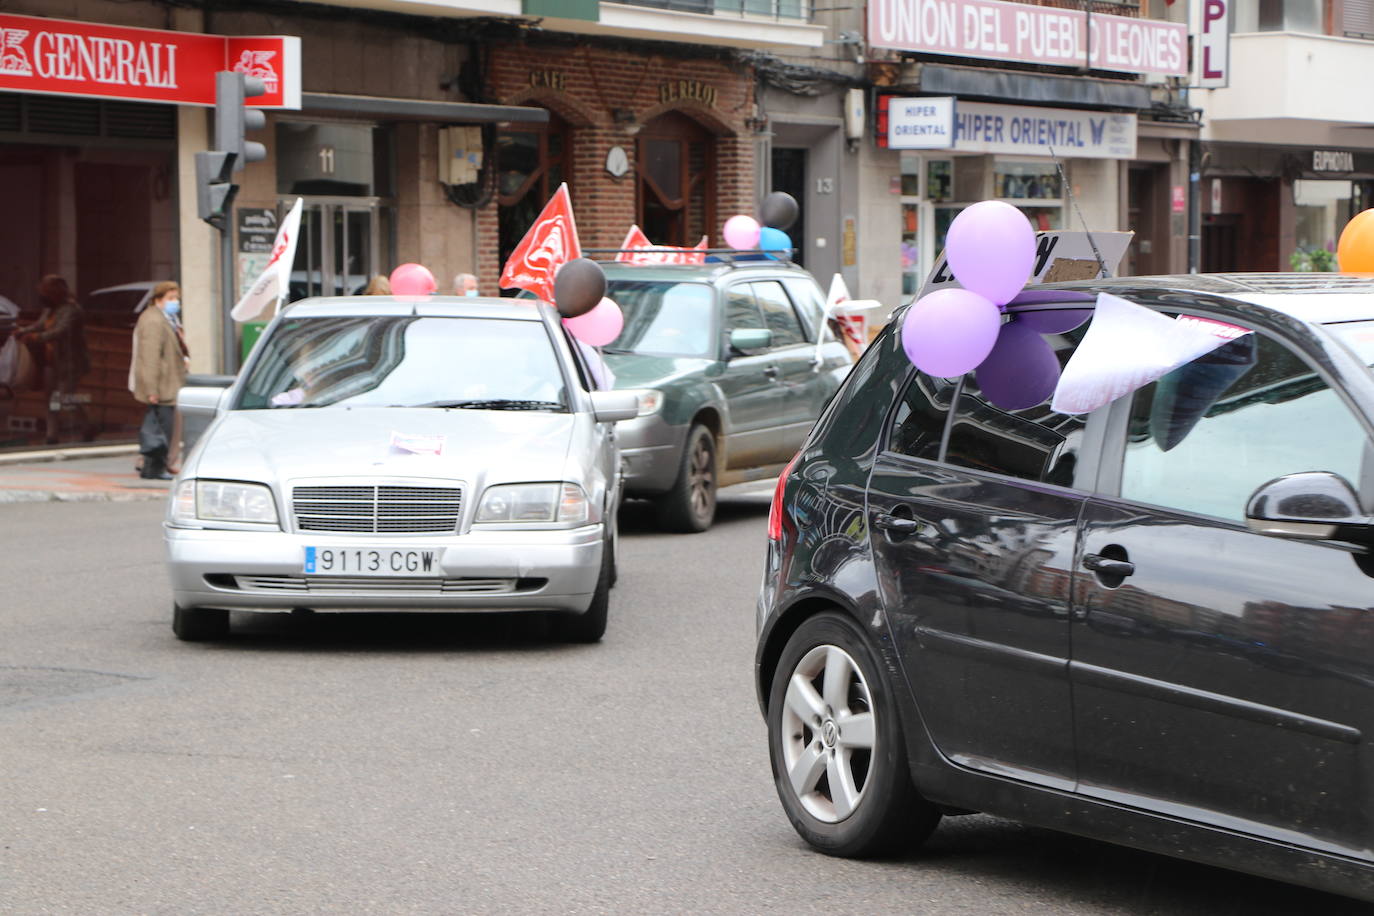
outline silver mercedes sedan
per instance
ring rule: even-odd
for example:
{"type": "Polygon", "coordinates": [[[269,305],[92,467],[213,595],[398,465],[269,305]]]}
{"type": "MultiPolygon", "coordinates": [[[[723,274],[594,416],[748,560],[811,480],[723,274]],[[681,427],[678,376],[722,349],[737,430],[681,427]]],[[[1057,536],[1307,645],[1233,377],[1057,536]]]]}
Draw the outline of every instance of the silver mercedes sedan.
{"type": "Polygon", "coordinates": [[[597,388],[603,373],[597,353],[571,340],[551,307],[502,299],[357,297],[307,300],[287,307],[267,327],[239,376],[229,388],[184,388],[177,403],[189,420],[213,418],[187,457],[172,490],[164,530],[173,596],[173,631],[183,640],[218,639],[229,633],[230,611],[549,611],[557,635],[570,641],[597,642],[606,628],[609,591],[615,577],[616,513],[621,495],[621,471],[613,424],[637,415],[636,395],[597,388]]]}

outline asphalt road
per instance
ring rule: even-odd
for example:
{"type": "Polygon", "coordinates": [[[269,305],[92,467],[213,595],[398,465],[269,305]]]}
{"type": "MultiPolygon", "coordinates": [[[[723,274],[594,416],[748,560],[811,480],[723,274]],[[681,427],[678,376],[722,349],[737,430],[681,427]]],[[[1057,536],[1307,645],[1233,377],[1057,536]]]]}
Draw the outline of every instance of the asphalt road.
{"type": "Polygon", "coordinates": [[[893,862],[845,862],[810,853],[796,839],[776,800],[752,686],[753,605],[762,553],[767,496],[726,502],[716,529],[699,536],[660,536],[633,505],[624,514],[621,574],[604,643],[587,647],[559,646],[516,619],[387,615],[254,619],[229,642],[209,646],[178,643],[171,634],[159,532],[160,503],[35,503],[0,507],[0,913],[391,913],[1246,914],[1365,912],[1340,898],[979,816],[945,820],[925,849],[893,862]]]}

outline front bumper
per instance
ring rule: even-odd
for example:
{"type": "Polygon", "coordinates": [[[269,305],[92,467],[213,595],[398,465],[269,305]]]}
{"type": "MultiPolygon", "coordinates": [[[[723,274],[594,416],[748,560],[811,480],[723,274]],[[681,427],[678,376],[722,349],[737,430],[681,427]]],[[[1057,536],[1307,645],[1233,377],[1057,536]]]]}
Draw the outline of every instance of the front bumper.
{"type": "Polygon", "coordinates": [[[619,422],[616,428],[616,435],[622,458],[626,491],[634,495],[664,493],[673,486],[680,471],[687,430],[685,426],[669,424],[658,414],[619,422]]]}
{"type": "Polygon", "coordinates": [[[211,530],[163,526],[174,603],[182,607],[212,607],[248,611],[279,612],[301,607],[335,611],[389,610],[446,612],[555,611],[582,613],[589,607],[600,572],[605,535],[602,523],[565,530],[476,530],[462,536],[357,538],[334,535],[303,535],[278,531],[211,530]],[[433,576],[403,578],[305,575],[305,546],[351,550],[359,547],[436,548],[438,569],[433,576]]]}

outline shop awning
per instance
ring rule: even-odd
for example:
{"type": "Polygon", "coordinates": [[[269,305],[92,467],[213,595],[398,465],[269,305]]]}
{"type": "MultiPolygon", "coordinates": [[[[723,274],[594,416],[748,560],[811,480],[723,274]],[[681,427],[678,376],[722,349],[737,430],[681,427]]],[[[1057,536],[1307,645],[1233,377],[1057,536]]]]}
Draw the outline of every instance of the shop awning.
{"type": "Polygon", "coordinates": [[[921,64],[918,89],[921,93],[1034,104],[1048,103],[1062,105],[1137,110],[1151,109],[1150,88],[1140,83],[1079,77],[1068,77],[990,69],[928,64],[921,64]]]}
{"type": "Polygon", "coordinates": [[[412,120],[467,123],[498,122],[547,123],[550,113],[544,108],[458,102],[444,102],[380,97],[307,92],[302,94],[302,110],[306,111],[343,113],[369,116],[390,120],[412,120]]]}

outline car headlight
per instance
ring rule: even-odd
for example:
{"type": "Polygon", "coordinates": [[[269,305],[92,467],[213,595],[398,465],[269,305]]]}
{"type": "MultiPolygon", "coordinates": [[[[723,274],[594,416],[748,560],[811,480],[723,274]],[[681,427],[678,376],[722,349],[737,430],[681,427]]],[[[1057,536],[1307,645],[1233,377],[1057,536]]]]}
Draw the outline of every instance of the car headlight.
{"type": "Polygon", "coordinates": [[[659,412],[663,405],[664,397],[662,391],[657,389],[626,389],[638,397],[638,410],[637,417],[648,416],[659,412]]]}
{"type": "Polygon", "coordinates": [[[269,487],[258,484],[224,481],[200,480],[183,480],[178,485],[173,498],[172,519],[177,522],[220,521],[278,525],[279,521],[274,499],[269,487]]]}
{"type": "Polygon", "coordinates": [[[484,493],[474,523],[539,523],[580,524],[590,519],[590,505],[585,493],[578,484],[566,483],[551,483],[502,485],[489,487],[484,493]]]}

